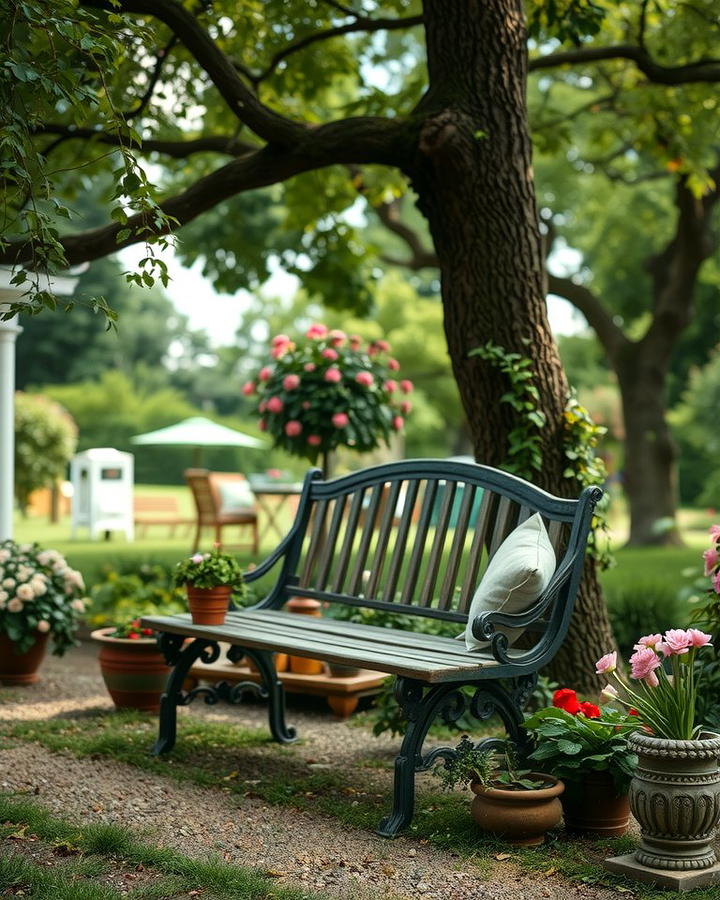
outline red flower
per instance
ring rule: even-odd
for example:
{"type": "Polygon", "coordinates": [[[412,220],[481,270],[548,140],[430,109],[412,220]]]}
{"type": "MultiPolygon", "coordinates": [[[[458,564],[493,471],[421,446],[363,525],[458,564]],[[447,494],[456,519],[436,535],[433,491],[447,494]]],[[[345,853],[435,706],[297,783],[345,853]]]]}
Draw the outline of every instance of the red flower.
{"type": "Polygon", "coordinates": [[[576,692],[570,689],[558,689],[553,696],[553,706],[561,709],[575,716],[582,708],[577,698],[576,692]]]}
{"type": "Polygon", "coordinates": [[[128,635],[128,639],[135,640],[139,639],[140,635],[136,632],[130,632],[128,635]]]}
{"type": "Polygon", "coordinates": [[[628,713],[629,715],[638,716],[639,714],[637,710],[633,708],[628,709],[628,713]]]}
{"type": "Polygon", "coordinates": [[[580,703],[580,711],[588,718],[601,718],[601,713],[599,707],[589,702],[585,701],[580,703]]]}
{"type": "Polygon", "coordinates": [[[152,636],[153,634],[153,630],[149,628],[143,628],[142,630],[142,634],[148,636],[152,636]]]}

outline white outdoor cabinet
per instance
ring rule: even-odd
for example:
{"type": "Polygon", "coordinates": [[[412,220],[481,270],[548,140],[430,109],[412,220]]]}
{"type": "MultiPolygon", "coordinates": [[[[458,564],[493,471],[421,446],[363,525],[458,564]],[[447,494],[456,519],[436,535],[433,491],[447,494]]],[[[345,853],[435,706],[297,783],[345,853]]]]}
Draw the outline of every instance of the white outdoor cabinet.
{"type": "Polygon", "coordinates": [[[88,527],[92,540],[105,532],[124,531],[128,540],[134,540],[133,496],[134,474],[134,458],[132,454],[111,448],[93,448],[78,454],[71,460],[71,480],[73,488],[72,517],[72,537],[75,538],[78,527],[88,527]]]}

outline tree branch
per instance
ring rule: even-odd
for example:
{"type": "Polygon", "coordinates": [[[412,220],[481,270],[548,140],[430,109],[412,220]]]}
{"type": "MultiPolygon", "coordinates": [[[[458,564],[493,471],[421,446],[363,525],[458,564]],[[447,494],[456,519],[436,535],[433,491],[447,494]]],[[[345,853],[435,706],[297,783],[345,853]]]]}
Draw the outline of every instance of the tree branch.
{"type": "MultiPolygon", "coordinates": [[[[335,164],[359,164],[372,163],[400,165],[407,154],[408,135],[412,130],[408,123],[401,120],[376,117],[361,117],[321,126],[307,132],[304,140],[289,150],[270,145],[246,154],[200,179],[181,193],[162,202],[159,208],[174,221],[159,225],[145,213],[134,214],[125,224],[113,223],[81,233],[66,236],[60,240],[68,265],[74,265],[110,254],[132,244],[153,239],[177,230],[207,210],[240,193],[284,181],[295,175],[335,164]],[[117,235],[127,229],[130,235],[118,242],[117,235]]],[[[26,263],[32,258],[33,244],[27,238],[6,242],[0,253],[0,264],[13,265],[26,263]]]]}
{"type": "Polygon", "coordinates": [[[605,307],[597,296],[587,286],[574,282],[571,278],[557,276],[547,272],[548,292],[561,297],[567,300],[584,315],[588,323],[592,327],[610,359],[615,360],[620,349],[629,343],[623,332],[615,323],[605,307]]]}
{"type": "MultiPolygon", "coordinates": [[[[215,152],[231,156],[239,156],[259,150],[258,146],[243,142],[229,136],[216,135],[184,140],[174,140],[152,139],[143,140],[138,148],[140,152],[157,152],[178,159],[182,159],[199,152],[215,152]]],[[[89,128],[79,128],[58,123],[48,123],[34,129],[34,134],[52,134],[61,136],[46,148],[45,155],[61,141],[77,139],[105,144],[111,146],[127,145],[129,141],[118,136],[89,128]]]]}
{"type": "Polygon", "coordinates": [[[403,18],[380,18],[374,19],[359,15],[354,13],[355,17],[353,22],[333,27],[310,34],[291,43],[274,55],[266,68],[259,75],[250,76],[255,83],[259,83],[269,77],[281,63],[291,55],[315,43],[346,34],[361,32],[371,33],[383,30],[400,30],[422,24],[423,16],[419,15],[403,18]]]}
{"type": "Polygon", "coordinates": [[[657,63],[643,47],[631,45],[617,45],[608,47],[583,47],[571,50],[561,51],[529,60],[529,70],[534,71],[571,64],[600,62],[609,60],[624,59],[634,62],[638,69],[651,81],[658,84],[675,85],[702,82],[720,82],[720,59],[703,59],[696,62],[673,66],[667,66],[657,63]]]}
{"type": "Polygon", "coordinates": [[[165,46],[156,53],[156,62],[144,93],[140,98],[135,108],[124,114],[125,120],[135,118],[143,112],[150,101],[160,78],[163,66],[168,56],[178,41],[178,36],[173,34],[165,46]]]}
{"type": "MultiPolygon", "coordinates": [[[[233,113],[256,134],[271,143],[290,145],[299,139],[308,128],[305,124],[295,122],[266,107],[245,84],[239,76],[232,62],[217,46],[193,14],[175,0],[118,0],[118,4],[111,7],[115,12],[134,13],[154,17],[169,27],[207,74],[233,113]]],[[[95,8],[108,8],[107,0],[82,0],[83,4],[95,8]]]]}

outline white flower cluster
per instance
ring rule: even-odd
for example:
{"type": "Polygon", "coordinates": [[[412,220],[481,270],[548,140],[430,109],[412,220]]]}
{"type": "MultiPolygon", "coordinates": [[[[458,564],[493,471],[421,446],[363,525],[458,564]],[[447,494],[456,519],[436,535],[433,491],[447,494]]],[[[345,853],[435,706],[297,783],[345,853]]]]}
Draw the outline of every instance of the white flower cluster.
{"type": "Polygon", "coordinates": [[[16,544],[10,540],[0,543],[0,612],[17,613],[34,613],[39,632],[49,632],[52,626],[46,615],[51,604],[68,607],[75,615],[85,611],[85,598],[78,596],[86,590],[81,573],[71,568],[63,556],[57,550],[40,550],[36,544],[16,544]]]}

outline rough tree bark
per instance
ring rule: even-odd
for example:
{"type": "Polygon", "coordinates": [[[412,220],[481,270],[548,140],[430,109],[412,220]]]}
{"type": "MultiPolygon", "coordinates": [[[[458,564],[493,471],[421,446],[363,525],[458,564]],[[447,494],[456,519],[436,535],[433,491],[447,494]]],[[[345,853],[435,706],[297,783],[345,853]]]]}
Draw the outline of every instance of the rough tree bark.
{"type": "MultiPolygon", "coordinates": [[[[487,464],[503,463],[507,452],[507,436],[513,425],[511,409],[497,400],[508,389],[502,375],[477,357],[468,357],[468,351],[489,341],[530,358],[547,424],[542,433],[543,468],[538,480],[547,491],[566,496],[577,494],[578,486],[564,477],[563,414],[569,390],[546,317],[544,264],[535,203],[525,97],[527,65],[526,36],[522,5],[518,0],[427,0],[424,4],[431,89],[420,104],[425,115],[417,154],[408,171],[431,230],[441,272],[445,327],[450,357],[472,435],[476,457],[487,464]]],[[[614,644],[594,565],[589,562],[568,637],[549,674],[559,682],[587,691],[595,691],[594,661],[614,644]]]]}

